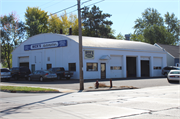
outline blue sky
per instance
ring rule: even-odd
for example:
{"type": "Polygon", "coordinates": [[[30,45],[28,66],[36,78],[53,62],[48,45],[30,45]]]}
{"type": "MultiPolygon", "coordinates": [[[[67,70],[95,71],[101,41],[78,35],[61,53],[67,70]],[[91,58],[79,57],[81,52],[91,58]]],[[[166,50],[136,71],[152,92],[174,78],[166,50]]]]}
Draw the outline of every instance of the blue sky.
{"type": "MultiPolygon", "coordinates": [[[[137,18],[142,17],[142,11],[143,13],[146,8],[153,8],[158,10],[162,17],[168,12],[171,13],[169,14],[174,13],[177,18],[180,19],[180,0],[106,0],[97,4],[96,4],[103,12],[104,13],[108,13],[112,15],[108,20],[111,20],[113,23],[112,27],[115,31],[115,35],[116,35],[121,32],[123,35],[134,32],[134,29],[132,28],[135,24],[134,22],[137,18]]],[[[77,0],[0,0],[0,14],[3,15],[7,15],[13,11],[15,11],[19,17],[20,21],[25,21],[24,16],[27,7],[38,7],[47,12],[49,13],[47,14],[53,13],[71,6],[77,4],[77,0]]],[[[81,6],[81,7],[89,5],[97,2],[102,0],[93,0],[91,1],[86,3],[81,6]]],[[[65,11],[68,13],[77,9],[77,7],[74,7],[65,11]]],[[[59,15],[63,15],[63,12],[59,13],[57,14],[59,15]]],[[[81,0],[81,3],[86,1],[88,0],[81,0]]],[[[73,14],[77,14],[77,10],[76,12],[73,12],[73,14]]],[[[93,6],[88,6],[91,7],[93,6]]]]}

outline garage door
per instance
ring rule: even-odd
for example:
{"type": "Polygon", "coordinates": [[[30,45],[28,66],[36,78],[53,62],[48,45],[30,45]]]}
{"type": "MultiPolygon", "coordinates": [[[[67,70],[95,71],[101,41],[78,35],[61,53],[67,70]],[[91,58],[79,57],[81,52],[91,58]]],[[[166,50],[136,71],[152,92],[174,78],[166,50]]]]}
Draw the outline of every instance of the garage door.
{"type": "Polygon", "coordinates": [[[19,66],[25,66],[29,68],[29,57],[19,57],[19,66]]]}
{"type": "Polygon", "coordinates": [[[111,55],[111,59],[109,60],[110,70],[110,78],[121,78],[122,76],[122,56],[119,56],[111,55]]]}
{"type": "Polygon", "coordinates": [[[156,76],[161,76],[162,74],[161,75],[162,69],[162,58],[160,57],[154,57],[153,66],[153,75],[156,76]]]}

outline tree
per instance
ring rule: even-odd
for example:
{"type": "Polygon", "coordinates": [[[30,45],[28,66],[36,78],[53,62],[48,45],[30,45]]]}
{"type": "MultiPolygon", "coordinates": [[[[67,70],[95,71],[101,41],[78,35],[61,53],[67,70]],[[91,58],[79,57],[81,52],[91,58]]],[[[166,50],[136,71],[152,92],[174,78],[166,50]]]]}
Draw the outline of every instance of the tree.
{"type": "Polygon", "coordinates": [[[15,47],[17,45],[21,42],[24,37],[25,33],[25,26],[23,22],[19,21],[16,14],[12,12],[12,13],[7,16],[6,15],[1,17],[0,19],[1,21],[0,25],[1,39],[1,58],[3,66],[10,68],[11,68],[12,64],[12,57],[11,53],[15,47]]]}
{"type": "Polygon", "coordinates": [[[134,30],[135,29],[133,36],[131,38],[132,40],[136,40],[145,42],[153,44],[156,43],[170,44],[171,45],[176,44],[178,40],[178,32],[179,32],[178,28],[179,26],[178,21],[174,14],[171,15],[170,16],[168,12],[165,16],[165,22],[163,19],[160,15],[156,9],[147,8],[143,14],[142,12],[142,18],[138,18],[135,22],[134,30]],[[167,24],[167,28],[166,26],[165,24],[167,24]]]}
{"type": "Polygon", "coordinates": [[[94,5],[91,9],[90,12],[88,7],[84,7],[84,10],[82,12],[82,20],[84,31],[83,30],[83,35],[95,37],[111,38],[115,38],[112,33],[111,31],[112,31],[111,27],[109,27],[113,24],[112,21],[108,21],[107,18],[111,17],[111,15],[106,13],[107,14],[103,13],[102,12],[99,8],[94,5]]]}
{"type": "Polygon", "coordinates": [[[158,26],[154,24],[155,25],[153,25],[149,27],[144,30],[144,34],[143,35],[145,39],[145,42],[147,42],[151,44],[157,43],[168,44],[172,44],[174,41],[175,37],[169,32],[167,30],[165,27],[166,26],[158,26]]]}
{"type": "Polygon", "coordinates": [[[144,35],[142,34],[137,35],[135,34],[131,34],[131,40],[134,41],[138,41],[145,42],[144,35]]]}
{"type": "Polygon", "coordinates": [[[47,27],[48,21],[48,17],[47,12],[46,12],[42,10],[37,7],[33,7],[33,8],[28,7],[26,10],[25,17],[27,33],[29,37],[33,36],[37,34],[43,33],[47,33],[48,31],[48,25],[47,27]]]}
{"type": "Polygon", "coordinates": [[[74,35],[78,35],[78,19],[76,15],[70,14],[68,17],[65,11],[65,14],[60,16],[59,18],[55,13],[55,15],[51,15],[51,16],[48,20],[48,22],[49,32],[54,33],[55,33],[55,28],[56,30],[56,32],[60,32],[60,28],[61,29],[63,30],[63,34],[67,34],[65,35],[69,34],[69,28],[72,28],[72,34],[74,35]]]}
{"type": "Polygon", "coordinates": [[[173,13],[170,15],[168,11],[165,15],[165,22],[167,25],[167,29],[169,33],[173,34],[173,36],[174,36],[176,41],[178,41],[179,32],[180,32],[179,30],[180,26],[180,21],[176,18],[174,13],[173,13]]]}
{"type": "Polygon", "coordinates": [[[124,40],[125,39],[123,35],[120,33],[116,36],[116,39],[120,40],[124,40]]]}

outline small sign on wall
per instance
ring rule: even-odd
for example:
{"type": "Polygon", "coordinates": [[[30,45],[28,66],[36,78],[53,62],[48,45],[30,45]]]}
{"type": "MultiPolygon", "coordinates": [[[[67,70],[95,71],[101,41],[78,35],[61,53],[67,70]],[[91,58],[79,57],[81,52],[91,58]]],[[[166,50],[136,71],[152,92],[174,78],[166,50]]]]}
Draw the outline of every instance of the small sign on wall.
{"type": "Polygon", "coordinates": [[[85,58],[86,59],[94,59],[94,51],[92,50],[86,50],[84,51],[85,55],[84,54],[85,58]]]}

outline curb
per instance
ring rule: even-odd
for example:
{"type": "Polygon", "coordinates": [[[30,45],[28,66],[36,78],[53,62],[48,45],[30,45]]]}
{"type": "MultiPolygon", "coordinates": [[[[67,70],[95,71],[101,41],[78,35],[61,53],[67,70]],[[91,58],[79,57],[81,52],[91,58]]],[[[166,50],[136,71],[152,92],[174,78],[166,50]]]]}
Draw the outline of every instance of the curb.
{"type": "Polygon", "coordinates": [[[0,90],[2,92],[15,93],[63,93],[59,91],[59,92],[54,91],[44,92],[42,91],[38,92],[34,92],[22,91],[6,91],[0,90]]]}

